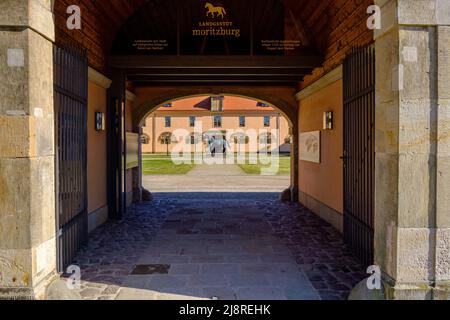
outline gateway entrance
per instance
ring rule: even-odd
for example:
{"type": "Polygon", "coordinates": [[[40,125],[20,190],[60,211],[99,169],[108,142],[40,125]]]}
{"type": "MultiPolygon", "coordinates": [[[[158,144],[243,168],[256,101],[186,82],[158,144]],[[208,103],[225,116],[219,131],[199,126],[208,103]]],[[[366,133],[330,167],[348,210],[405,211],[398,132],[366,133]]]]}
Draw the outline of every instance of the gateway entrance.
{"type": "Polygon", "coordinates": [[[54,50],[55,130],[55,136],[57,151],[56,163],[57,207],[57,253],[58,271],[63,272],[70,265],[81,246],[87,242],[88,234],[87,197],[87,100],[88,68],[86,52],[77,48],[61,47],[55,45],[54,50]]]}

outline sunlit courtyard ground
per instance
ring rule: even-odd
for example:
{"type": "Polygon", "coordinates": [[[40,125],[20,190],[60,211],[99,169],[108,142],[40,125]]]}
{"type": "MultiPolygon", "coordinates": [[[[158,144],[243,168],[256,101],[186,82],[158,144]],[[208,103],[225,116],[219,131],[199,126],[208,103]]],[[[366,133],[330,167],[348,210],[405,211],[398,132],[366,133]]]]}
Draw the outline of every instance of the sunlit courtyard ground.
{"type": "MultiPolygon", "coordinates": [[[[170,154],[144,154],[142,158],[142,169],[144,175],[184,175],[190,172],[195,166],[196,160],[204,160],[207,156],[203,154],[186,156],[186,159],[191,159],[182,163],[174,163],[170,154]]],[[[290,155],[283,155],[274,156],[269,155],[266,160],[265,158],[256,154],[246,154],[239,158],[236,154],[233,163],[241,168],[244,174],[258,175],[262,173],[260,169],[275,166],[275,170],[273,173],[277,175],[289,175],[290,171],[290,155]]],[[[229,164],[229,158],[225,158],[217,158],[229,164]]]]}
{"type": "Polygon", "coordinates": [[[194,168],[194,164],[183,164],[175,165],[172,160],[170,155],[162,154],[143,154],[142,159],[142,170],[144,175],[166,175],[170,174],[175,175],[182,175],[187,173],[194,168]]]}
{"type": "Polygon", "coordinates": [[[268,158],[255,154],[246,154],[239,159],[236,154],[234,158],[217,155],[213,157],[202,154],[191,155],[184,157],[185,162],[176,164],[170,155],[162,154],[145,154],[143,158],[143,175],[142,182],[144,187],[153,193],[158,192],[170,193],[183,192],[273,192],[280,193],[290,186],[290,157],[286,155],[268,158]],[[267,170],[262,172],[263,167],[267,170]],[[268,159],[272,162],[267,163],[268,159]]]}

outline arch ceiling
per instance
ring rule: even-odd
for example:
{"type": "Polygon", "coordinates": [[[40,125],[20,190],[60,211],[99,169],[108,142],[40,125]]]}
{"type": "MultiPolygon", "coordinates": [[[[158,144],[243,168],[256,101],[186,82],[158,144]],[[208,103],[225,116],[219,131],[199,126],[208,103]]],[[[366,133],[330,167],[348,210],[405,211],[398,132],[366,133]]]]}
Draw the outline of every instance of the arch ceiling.
{"type": "MultiPolygon", "coordinates": [[[[285,6],[287,14],[291,18],[286,21],[286,33],[302,34],[302,42],[315,47],[324,59],[323,68],[319,68],[312,77],[307,77],[306,82],[339,64],[350,46],[366,44],[372,42],[373,36],[372,31],[367,29],[366,24],[367,15],[366,11],[368,6],[373,4],[373,0],[280,0],[285,6]]],[[[92,67],[102,72],[107,72],[107,57],[111,50],[115,38],[121,28],[138,9],[145,5],[148,0],[56,0],[54,9],[56,24],[56,31],[57,41],[61,43],[76,41],[89,50],[89,62],[92,67]],[[83,25],[81,30],[70,30],[66,28],[67,7],[73,4],[79,5],[82,11],[83,25]]]]}

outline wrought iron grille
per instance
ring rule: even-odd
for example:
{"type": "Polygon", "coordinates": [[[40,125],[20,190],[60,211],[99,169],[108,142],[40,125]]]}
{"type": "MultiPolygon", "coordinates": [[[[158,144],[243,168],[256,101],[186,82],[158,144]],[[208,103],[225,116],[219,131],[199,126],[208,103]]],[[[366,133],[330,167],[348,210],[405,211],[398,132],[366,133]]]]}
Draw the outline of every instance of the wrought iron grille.
{"type": "Polygon", "coordinates": [[[365,265],[373,265],[374,255],[374,183],[375,161],[375,53],[373,46],[355,48],[348,54],[344,62],[343,78],[344,84],[344,207],[344,240],[365,265]]]}
{"type": "Polygon", "coordinates": [[[79,49],[54,45],[54,93],[55,115],[56,168],[57,230],[57,263],[59,272],[64,272],[65,268],[70,264],[83,244],[87,242],[88,231],[87,212],[87,100],[88,68],[86,51],[79,49]]]}

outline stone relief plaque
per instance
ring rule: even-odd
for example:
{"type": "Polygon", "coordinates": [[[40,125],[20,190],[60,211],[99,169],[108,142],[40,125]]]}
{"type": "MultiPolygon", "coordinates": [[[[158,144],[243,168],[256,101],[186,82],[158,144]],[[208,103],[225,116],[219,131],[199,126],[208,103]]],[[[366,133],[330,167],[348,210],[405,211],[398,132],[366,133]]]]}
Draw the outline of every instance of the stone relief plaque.
{"type": "Polygon", "coordinates": [[[312,132],[305,132],[300,134],[300,160],[316,163],[320,163],[321,159],[321,131],[314,131],[312,132]]]}

